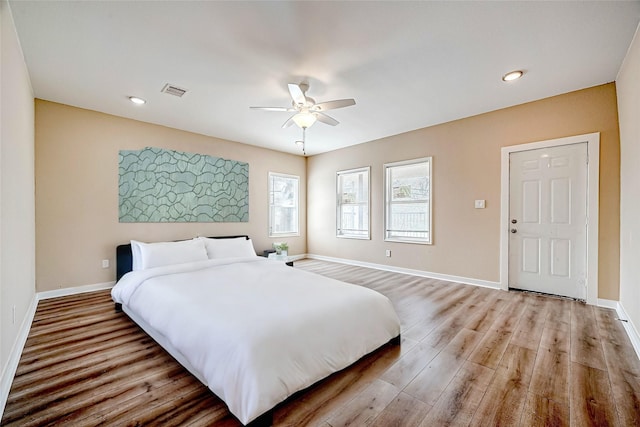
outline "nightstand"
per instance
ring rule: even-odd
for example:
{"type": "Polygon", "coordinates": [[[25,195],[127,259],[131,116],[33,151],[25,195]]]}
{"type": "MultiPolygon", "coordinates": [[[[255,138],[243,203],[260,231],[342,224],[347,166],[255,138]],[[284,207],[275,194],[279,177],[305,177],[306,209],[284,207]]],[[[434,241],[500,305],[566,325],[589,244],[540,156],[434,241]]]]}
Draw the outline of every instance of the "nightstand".
{"type": "Polygon", "coordinates": [[[294,263],[294,257],[286,255],[279,255],[274,252],[268,254],[268,258],[269,260],[282,261],[288,266],[293,267],[294,263]]]}

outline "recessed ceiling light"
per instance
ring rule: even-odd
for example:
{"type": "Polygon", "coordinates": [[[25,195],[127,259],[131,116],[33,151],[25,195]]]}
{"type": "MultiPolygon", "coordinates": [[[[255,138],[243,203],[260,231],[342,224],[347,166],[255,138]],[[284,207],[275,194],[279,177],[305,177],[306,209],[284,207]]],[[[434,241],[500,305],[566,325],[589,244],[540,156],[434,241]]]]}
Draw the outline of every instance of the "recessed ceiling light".
{"type": "Polygon", "coordinates": [[[517,70],[509,72],[502,77],[502,80],[506,82],[516,80],[522,77],[524,73],[524,72],[520,70],[517,70]]]}
{"type": "Polygon", "coordinates": [[[129,96],[130,101],[134,103],[134,104],[141,105],[146,103],[146,100],[143,99],[138,97],[133,96],[129,96]]]}

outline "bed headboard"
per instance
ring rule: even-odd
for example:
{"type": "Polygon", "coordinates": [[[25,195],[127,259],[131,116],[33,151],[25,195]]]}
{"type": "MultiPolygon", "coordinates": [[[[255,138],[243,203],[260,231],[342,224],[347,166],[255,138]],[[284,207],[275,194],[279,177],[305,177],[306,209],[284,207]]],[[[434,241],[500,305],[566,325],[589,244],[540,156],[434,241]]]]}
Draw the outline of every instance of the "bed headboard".
{"type": "MultiPolygon", "coordinates": [[[[132,254],[131,243],[127,244],[119,245],[116,248],[116,282],[119,281],[121,277],[132,270],[132,254]]],[[[242,237],[249,239],[248,235],[234,235],[230,236],[213,236],[208,238],[222,239],[226,239],[242,237]]]]}

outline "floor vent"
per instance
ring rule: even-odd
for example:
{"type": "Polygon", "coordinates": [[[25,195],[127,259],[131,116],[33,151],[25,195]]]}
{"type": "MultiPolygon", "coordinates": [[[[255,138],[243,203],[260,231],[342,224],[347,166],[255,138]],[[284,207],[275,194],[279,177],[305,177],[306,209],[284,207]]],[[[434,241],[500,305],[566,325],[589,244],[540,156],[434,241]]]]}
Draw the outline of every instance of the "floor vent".
{"type": "Polygon", "coordinates": [[[187,89],[180,88],[176,86],[170,84],[166,84],[161,91],[162,92],[173,95],[178,97],[182,97],[187,91],[187,89]]]}

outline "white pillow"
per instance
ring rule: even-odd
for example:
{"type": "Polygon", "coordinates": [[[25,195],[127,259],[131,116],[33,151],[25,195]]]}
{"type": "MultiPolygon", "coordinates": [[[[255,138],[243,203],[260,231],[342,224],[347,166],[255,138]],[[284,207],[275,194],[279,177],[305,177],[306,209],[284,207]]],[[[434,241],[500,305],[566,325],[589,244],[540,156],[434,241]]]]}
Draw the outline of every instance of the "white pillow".
{"type": "Polygon", "coordinates": [[[185,241],[173,242],[145,243],[133,240],[131,241],[133,258],[132,267],[134,271],[169,265],[191,262],[207,260],[207,251],[203,241],[199,239],[194,239],[185,241]]]}
{"type": "Polygon", "coordinates": [[[140,246],[144,244],[144,243],[133,240],[131,240],[132,258],[132,270],[135,271],[142,270],[142,255],[141,251],[140,246]]]}
{"type": "Polygon", "coordinates": [[[205,244],[207,254],[210,259],[245,257],[253,257],[257,256],[251,240],[243,237],[223,239],[205,238],[203,236],[202,240],[205,244]]]}

